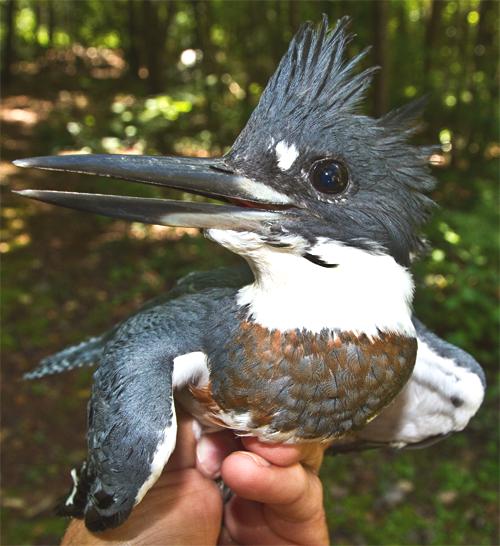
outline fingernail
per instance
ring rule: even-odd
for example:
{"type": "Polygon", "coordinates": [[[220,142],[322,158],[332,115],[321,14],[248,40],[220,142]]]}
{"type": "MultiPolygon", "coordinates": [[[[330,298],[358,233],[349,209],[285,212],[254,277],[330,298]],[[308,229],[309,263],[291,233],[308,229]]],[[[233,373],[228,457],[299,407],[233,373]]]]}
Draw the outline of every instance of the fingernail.
{"type": "Polygon", "coordinates": [[[242,454],[250,458],[257,465],[263,467],[270,467],[271,465],[272,464],[265,459],[253,453],[249,452],[242,452],[242,454]]]}
{"type": "Polygon", "coordinates": [[[205,435],[203,435],[197,444],[196,450],[197,464],[198,467],[206,477],[212,478],[216,478],[220,476],[221,462],[219,452],[210,439],[205,435]]]}

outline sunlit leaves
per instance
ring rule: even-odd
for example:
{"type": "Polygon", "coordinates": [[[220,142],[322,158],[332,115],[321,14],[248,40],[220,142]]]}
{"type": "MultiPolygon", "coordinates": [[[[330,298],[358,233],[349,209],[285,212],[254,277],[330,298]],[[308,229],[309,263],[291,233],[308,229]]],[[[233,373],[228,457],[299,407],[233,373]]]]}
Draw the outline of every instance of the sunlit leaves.
{"type": "MultiPolygon", "coordinates": [[[[431,326],[443,324],[451,334],[450,339],[473,352],[478,359],[487,365],[494,351],[491,345],[496,336],[495,332],[498,327],[496,266],[500,235],[495,228],[495,206],[498,190],[482,180],[480,185],[482,198],[481,203],[465,212],[456,211],[442,211],[427,231],[430,236],[433,248],[425,261],[416,265],[417,279],[421,279],[426,289],[418,291],[416,301],[417,311],[431,326]],[[436,302],[440,309],[436,316],[436,302]]],[[[461,191],[458,183],[455,191],[461,191]]]]}
{"type": "Polygon", "coordinates": [[[211,28],[211,38],[214,44],[218,45],[219,46],[223,46],[227,40],[225,29],[223,29],[220,25],[214,24],[211,28]]]}
{"type": "Polygon", "coordinates": [[[467,20],[470,25],[476,25],[479,21],[479,12],[475,10],[471,11],[467,14],[467,20]]]}
{"type": "Polygon", "coordinates": [[[26,227],[24,217],[26,213],[25,209],[10,207],[3,207],[1,211],[1,217],[2,217],[0,233],[0,254],[5,254],[15,249],[29,245],[31,241],[31,237],[26,227]]]}
{"type": "Polygon", "coordinates": [[[118,32],[114,31],[110,31],[103,35],[101,39],[99,40],[105,47],[112,48],[116,48],[120,46],[121,44],[120,36],[119,36],[118,32]]]}
{"type": "Polygon", "coordinates": [[[406,86],[404,90],[405,97],[409,98],[410,99],[416,96],[417,94],[417,90],[416,86],[412,85],[408,85],[410,86],[406,86]]]}
{"type": "Polygon", "coordinates": [[[456,105],[457,101],[456,97],[452,94],[448,94],[444,97],[444,101],[443,101],[446,106],[450,108],[456,105]]]}
{"type": "Polygon", "coordinates": [[[436,248],[431,252],[432,260],[435,262],[442,262],[445,258],[445,254],[443,250],[441,249],[436,248]]]}
{"type": "Polygon", "coordinates": [[[35,37],[35,33],[36,23],[34,12],[31,8],[26,7],[19,10],[17,14],[16,21],[16,28],[19,34],[24,40],[28,42],[33,41],[35,37]]]}
{"type": "Polygon", "coordinates": [[[54,34],[54,45],[57,46],[63,47],[64,46],[69,46],[71,42],[71,39],[67,32],[61,31],[62,30],[57,30],[54,34]]]}
{"type": "Polygon", "coordinates": [[[193,106],[191,101],[185,100],[175,100],[171,97],[167,95],[161,95],[147,99],[144,104],[144,110],[139,115],[139,120],[145,124],[158,117],[162,117],[170,121],[174,121],[182,114],[190,112],[193,106]]]}

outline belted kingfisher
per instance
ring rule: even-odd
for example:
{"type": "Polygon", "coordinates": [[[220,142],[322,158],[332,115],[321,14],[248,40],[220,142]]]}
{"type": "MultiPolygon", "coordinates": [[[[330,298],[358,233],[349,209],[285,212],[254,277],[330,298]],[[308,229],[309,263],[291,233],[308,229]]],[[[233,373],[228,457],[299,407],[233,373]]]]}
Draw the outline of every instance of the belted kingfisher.
{"type": "Polygon", "coordinates": [[[375,120],[356,112],[375,70],[354,71],[367,50],[347,61],[344,52],[351,38],[345,17],[330,31],[326,16],[318,28],[306,22],[296,34],[243,131],[225,157],[209,159],[112,155],[72,155],[16,160],[18,166],[99,175],[164,186],[218,199],[221,204],[25,189],[20,195],[54,204],[144,223],[203,228],[207,237],[246,259],[249,269],[188,275],[169,294],[153,301],[106,333],[45,359],[28,377],[35,378],[80,366],[97,363],[88,411],[88,456],[78,473],[73,471],[74,487],[65,504],[64,513],[84,519],[92,532],[119,525],[154,484],[176,445],[175,398],[209,429],[225,427],[272,442],[328,442],[338,451],[385,445],[400,447],[420,445],[464,428],[481,404],[486,386],[483,370],[470,355],[433,335],[412,314],[413,281],[409,269],[411,258],[424,247],[418,233],[433,204],[425,194],[435,186],[428,167],[429,150],[408,143],[423,103],[417,101],[375,120]]]}

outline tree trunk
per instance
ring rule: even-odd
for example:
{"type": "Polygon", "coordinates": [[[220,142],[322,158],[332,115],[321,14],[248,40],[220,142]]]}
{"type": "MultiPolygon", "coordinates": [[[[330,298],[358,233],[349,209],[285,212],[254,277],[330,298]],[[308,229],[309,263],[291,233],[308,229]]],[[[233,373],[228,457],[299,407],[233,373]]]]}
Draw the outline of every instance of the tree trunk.
{"type": "Polygon", "coordinates": [[[475,51],[477,59],[476,64],[477,66],[481,66],[489,57],[489,49],[494,45],[495,27],[496,23],[498,20],[498,11],[499,3],[495,0],[481,0],[479,11],[480,16],[476,38],[475,51]],[[476,48],[481,45],[484,49],[482,50],[480,55],[478,55],[479,49],[476,48]],[[480,58],[484,62],[478,62],[480,58]]]}
{"type": "Polygon", "coordinates": [[[157,37],[158,15],[157,4],[149,0],[144,0],[142,5],[143,9],[143,32],[145,51],[145,60],[148,72],[148,77],[147,82],[149,93],[157,93],[162,89],[160,69],[159,64],[158,44],[157,37]]]}
{"type": "Polygon", "coordinates": [[[139,51],[137,45],[141,38],[139,35],[137,21],[137,11],[135,8],[136,0],[127,0],[127,16],[128,30],[126,59],[129,67],[129,73],[135,78],[137,78],[140,66],[140,60],[139,51]]]}
{"type": "Polygon", "coordinates": [[[2,55],[2,60],[1,79],[4,87],[10,83],[12,74],[12,66],[15,57],[14,32],[15,31],[14,24],[14,18],[16,6],[15,5],[15,0],[9,0],[4,4],[5,16],[5,23],[6,27],[2,55]]]}
{"type": "Polygon", "coordinates": [[[461,85],[462,89],[468,89],[471,83],[472,59],[473,55],[472,51],[473,47],[471,40],[470,32],[471,28],[467,20],[467,11],[465,8],[463,11],[459,10],[460,16],[458,28],[460,38],[458,48],[459,59],[461,60],[462,78],[461,85]]]}
{"type": "Polygon", "coordinates": [[[48,47],[53,47],[54,43],[55,21],[55,13],[53,0],[47,0],[48,22],[47,20],[48,42],[48,47]]]}
{"type": "Polygon", "coordinates": [[[289,20],[289,27],[293,35],[296,32],[301,22],[299,13],[300,7],[299,3],[294,0],[289,0],[288,4],[289,20]]]}
{"type": "Polygon", "coordinates": [[[42,23],[42,4],[38,1],[33,4],[33,11],[35,22],[35,31],[34,29],[35,41],[34,47],[35,59],[42,53],[42,47],[39,41],[39,30],[42,23]]]}
{"type": "Polygon", "coordinates": [[[381,68],[374,82],[374,110],[377,117],[387,112],[389,103],[388,90],[389,69],[388,64],[388,12],[389,6],[387,0],[379,0],[373,2],[374,14],[374,51],[375,61],[381,68]]]}
{"type": "Polygon", "coordinates": [[[431,10],[426,29],[425,42],[424,78],[426,82],[429,82],[429,77],[432,67],[432,63],[437,45],[439,34],[441,18],[443,10],[446,4],[445,0],[432,0],[431,6],[431,10]]]}
{"type": "Polygon", "coordinates": [[[497,97],[497,83],[496,76],[498,69],[497,54],[493,50],[494,45],[499,3],[495,0],[482,0],[479,9],[480,17],[476,32],[471,65],[471,73],[481,71],[488,75],[485,81],[472,81],[471,87],[476,96],[485,88],[489,90],[492,100],[488,102],[479,101],[475,113],[478,119],[484,120],[489,119],[489,126],[485,126],[486,122],[470,124],[470,133],[469,142],[477,143],[480,147],[474,154],[481,162],[486,147],[492,139],[488,136],[497,132],[495,111],[498,103],[493,98],[497,97]]]}
{"type": "Polygon", "coordinates": [[[145,45],[145,58],[148,71],[148,91],[153,94],[157,94],[164,91],[163,71],[165,55],[165,44],[167,33],[172,22],[177,8],[176,3],[172,0],[165,4],[151,0],[143,0],[143,20],[144,24],[143,33],[145,45]],[[167,10],[166,15],[162,18],[163,8],[167,10]]]}
{"type": "MultiPolygon", "coordinates": [[[[191,2],[194,10],[196,25],[196,47],[203,51],[203,60],[204,82],[209,74],[215,75],[217,79],[215,85],[210,86],[205,83],[204,85],[206,125],[208,130],[214,130],[219,124],[214,112],[213,106],[216,100],[218,100],[225,91],[220,80],[220,70],[215,58],[215,50],[210,38],[210,32],[212,17],[210,2],[201,2],[195,0],[191,2]]],[[[219,138],[224,138],[224,135],[218,134],[219,138]]]]}
{"type": "Polygon", "coordinates": [[[285,23],[284,25],[283,4],[281,0],[275,0],[276,23],[277,35],[270,42],[272,53],[273,62],[277,65],[286,48],[288,42],[288,38],[285,23]]]}

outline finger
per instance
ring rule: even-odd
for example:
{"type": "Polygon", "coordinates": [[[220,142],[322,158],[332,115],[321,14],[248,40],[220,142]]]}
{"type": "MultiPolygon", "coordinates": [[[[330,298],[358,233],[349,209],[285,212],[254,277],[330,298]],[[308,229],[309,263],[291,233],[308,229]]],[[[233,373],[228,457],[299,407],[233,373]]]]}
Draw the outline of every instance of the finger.
{"type": "Polygon", "coordinates": [[[228,534],[238,544],[274,544],[289,543],[314,545],[328,544],[328,533],[323,505],[322,487],[318,477],[298,463],[284,468],[271,465],[256,454],[245,452],[237,452],[229,456],[223,464],[222,473],[223,478],[237,496],[232,498],[226,506],[224,519],[228,534]]]}
{"type": "Polygon", "coordinates": [[[282,512],[291,519],[303,521],[313,516],[317,511],[322,509],[322,492],[321,483],[317,477],[298,463],[287,467],[279,467],[271,464],[265,459],[254,453],[246,452],[234,452],[224,460],[222,467],[222,476],[225,482],[233,491],[237,495],[246,499],[272,505],[278,513],[282,512]]]}
{"type": "Polygon", "coordinates": [[[298,462],[303,463],[317,473],[321,465],[323,459],[324,451],[328,445],[319,443],[292,444],[288,445],[282,444],[272,444],[264,443],[253,437],[246,437],[241,440],[246,449],[259,455],[273,464],[280,466],[289,466],[298,462]]]}
{"type": "Polygon", "coordinates": [[[231,453],[236,450],[241,449],[241,443],[239,439],[235,437],[231,431],[223,431],[219,432],[202,435],[197,444],[196,451],[196,468],[206,477],[213,479],[219,477],[223,460],[231,453]]]}
{"type": "Polygon", "coordinates": [[[225,532],[221,533],[221,538],[219,543],[230,545],[237,544],[257,544],[262,545],[267,544],[272,545],[283,544],[285,541],[283,537],[276,533],[266,520],[264,513],[264,506],[257,502],[244,499],[240,497],[233,497],[226,505],[224,511],[224,516],[225,532]],[[221,539],[226,539],[223,543],[221,539]]]}
{"type": "Polygon", "coordinates": [[[255,437],[242,437],[242,445],[249,451],[254,452],[273,464],[280,466],[289,466],[301,461],[302,455],[301,446],[297,444],[292,445],[264,443],[255,437]]]}
{"type": "Polygon", "coordinates": [[[196,438],[194,432],[194,420],[192,416],[188,414],[180,407],[176,405],[177,423],[178,428],[177,431],[176,446],[166,466],[167,470],[172,471],[195,467],[195,460],[196,438]]]}

